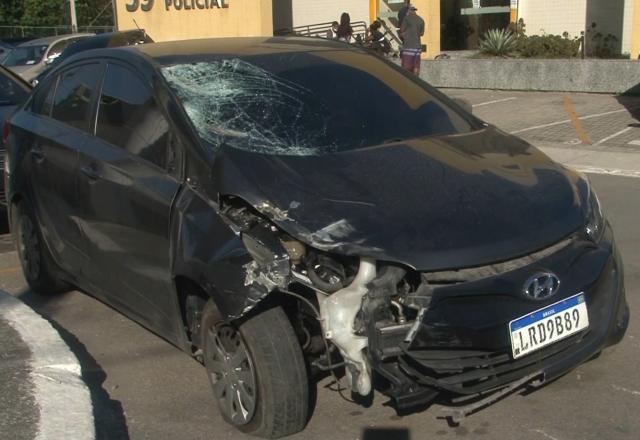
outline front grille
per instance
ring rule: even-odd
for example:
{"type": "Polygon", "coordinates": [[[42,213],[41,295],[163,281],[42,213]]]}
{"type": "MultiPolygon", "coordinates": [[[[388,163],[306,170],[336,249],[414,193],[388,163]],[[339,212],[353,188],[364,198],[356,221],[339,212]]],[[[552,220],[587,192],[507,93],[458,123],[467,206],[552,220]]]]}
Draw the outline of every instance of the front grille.
{"type": "Polygon", "coordinates": [[[574,237],[570,236],[550,246],[527,255],[522,256],[517,258],[488,265],[461,269],[422,273],[422,277],[431,285],[445,285],[462,283],[474,281],[510,272],[535,263],[562,250],[573,242],[574,237]]]}
{"type": "Polygon", "coordinates": [[[468,351],[460,350],[409,350],[399,359],[400,365],[404,372],[422,384],[436,387],[461,394],[473,394],[485,392],[497,388],[541,369],[545,363],[557,356],[562,356],[583,341],[589,334],[588,330],[544,348],[520,359],[514,360],[509,353],[501,352],[468,351]]]}

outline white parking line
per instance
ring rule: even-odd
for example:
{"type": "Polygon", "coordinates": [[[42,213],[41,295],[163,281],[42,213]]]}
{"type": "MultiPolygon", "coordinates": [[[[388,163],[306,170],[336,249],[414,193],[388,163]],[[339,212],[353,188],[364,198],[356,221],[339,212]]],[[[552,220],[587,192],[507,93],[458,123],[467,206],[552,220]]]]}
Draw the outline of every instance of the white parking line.
{"type": "Polygon", "coordinates": [[[515,97],[511,97],[507,98],[484,102],[476,104],[473,104],[472,107],[478,107],[493,104],[505,102],[518,99],[515,97]]]}
{"type": "MultiPolygon", "coordinates": [[[[560,125],[571,122],[570,118],[565,120],[559,121],[530,127],[510,132],[513,134],[517,134],[528,131],[542,128],[546,128],[554,126],[560,125]]],[[[639,109],[640,107],[632,107],[634,108],[622,109],[607,112],[594,114],[584,116],[577,118],[580,120],[586,120],[600,117],[618,113],[627,112],[631,110],[639,109]]]]}
{"type": "Polygon", "coordinates": [[[615,385],[612,385],[612,386],[615,390],[625,392],[636,396],[640,396],[640,391],[633,390],[623,387],[615,385]]]}
{"type": "Polygon", "coordinates": [[[628,127],[620,131],[602,139],[594,144],[595,145],[600,145],[623,134],[628,131],[632,129],[634,127],[628,127]]]}
{"type": "Polygon", "coordinates": [[[640,171],[610,168],[604,168],[589,166],[573,165],[569,165],[578,171],[585,173],[596,174],[614,175],[615,176],[627,177],[640,178],[640,171]]]}
{"type": "Polygon", "coordinates": [[[559,439],[549,434],[544,431],[539,429],[534,429],[536,430],[532,430],[532,431],[537,433],[550,440],[559,440],[559,439]]]}
{"type": "Polygon", "coordinates": [[[76,357],[48,321],[10,294],[0,290],[0,313],[4,319],[20,336],[31,352],[29,364],[31,380],[34,386],[34,395],[40,414],[37,430],[36,440],[60,439],[91,440],[95,438],[95,431],[92,402],[90,392],[82,378],[80,365],[76,357]]]}

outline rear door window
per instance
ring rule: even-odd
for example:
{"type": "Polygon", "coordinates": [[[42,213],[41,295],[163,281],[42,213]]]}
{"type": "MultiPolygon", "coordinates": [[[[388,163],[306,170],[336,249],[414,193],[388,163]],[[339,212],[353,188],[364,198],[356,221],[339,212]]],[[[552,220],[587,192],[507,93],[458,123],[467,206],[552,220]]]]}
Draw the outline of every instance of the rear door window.
{"type": "Polygon", "coordinates": [[[31,111],[34,113],[46,116],[51,116],[51,110],[53,106],[53,101],[58,79],[57,75],[55,78],[50,78],[47,82],[42,84],[40,88],[38,88],[33,97],[30,105],[31,111]]]}
{"type": "Polygon", "coordinates": [[[158,106],[150,89],[139,76],[123,66],[115,64],[108,64],[99,102],[96,129],[96,135],[111,144],[149,161],[166,170],[168,158],[169,138],[169,124],[158,106]]]}
{"type": "Polygon", "coordinates": [[[52,117],[71,126],[81,130],[88,131],[89,123],[89,113],[91,109],[92,98],[100,80],[101,70],[101,64],[86,64],[68,70],[61,74],[55,94],[52,113],[52,117]]]}

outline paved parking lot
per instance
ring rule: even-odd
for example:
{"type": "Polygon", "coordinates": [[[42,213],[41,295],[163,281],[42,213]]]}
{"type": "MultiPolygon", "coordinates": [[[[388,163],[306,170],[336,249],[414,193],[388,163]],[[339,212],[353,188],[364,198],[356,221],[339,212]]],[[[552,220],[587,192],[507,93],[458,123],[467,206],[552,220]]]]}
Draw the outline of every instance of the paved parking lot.
{"type": "MultiPolygon", "coordinates": [[[[596,439],[638,439],[640,430],[640,375],[636,372],[640,358],[640,326],[636,318],[640,313],[640,271],[638,213],[640,198],[640,179],[605,175],[591,175],[615,232],[625,261],[627,290],[633,318],[627,336],[621,344],[556,381],[528,395],[514,395],[470,417],[458,427],[450,427],[440,418],[442,407],[436,404],[423,412],[401,417],[388,405],[385,397],[377,392],[367,407],[342,400],[331,388],[331,380],[327,378],[318,383],[312,418],[306,430],[292,439],[437,439],[441,438],[561,440],[596,439]]],[[[247,438],[225,424],[217,413],[203,367],[171,345],[89,296],[79,292],[53,296],[38,296],[27,291],[15,254],[4,237],[0,237],[0,286],[18,296],[50,319],[79,358],[83,367],[83,374],[91,389],[99,439],[242,439],[247,438]]],[[[450,95],[464,97],[473,102],[475,114],[507,131],[517,132],[532,143],[546,147],[579,151],[609,152],[639,171],[634,161],[624,160],[640,152],[640,127],[628,110],[640,109],[640,99],[593,95],[574,95],[539,93],[446,90],[450,95]]]]}
{"type": "Polygon", "coordinates": [[[443,91],[451,96],[464,98],[471,102],[476,115],[508,132],[516,134],[536,145],[573,149],[578,148],[599,151],[640,153],[640,124],[638,120],[640,113],[640,97],[624,97],[595,94],[573,94],[550,92],[525,92],[446,89],[443,91]]]}

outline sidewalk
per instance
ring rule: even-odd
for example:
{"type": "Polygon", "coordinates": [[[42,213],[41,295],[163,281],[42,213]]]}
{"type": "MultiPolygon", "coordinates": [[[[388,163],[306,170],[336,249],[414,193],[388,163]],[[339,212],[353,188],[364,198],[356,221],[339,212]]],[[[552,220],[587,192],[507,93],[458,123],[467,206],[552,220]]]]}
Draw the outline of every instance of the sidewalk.
{"type": "Polygon", "coordinates": [[[81,376],[81,368],[79,362],[51,324],[18,299],[0,289],[0,438],[32,440],[51,439],[90,440],[95,438],[95,433],[91,395],[81,376]]]}

